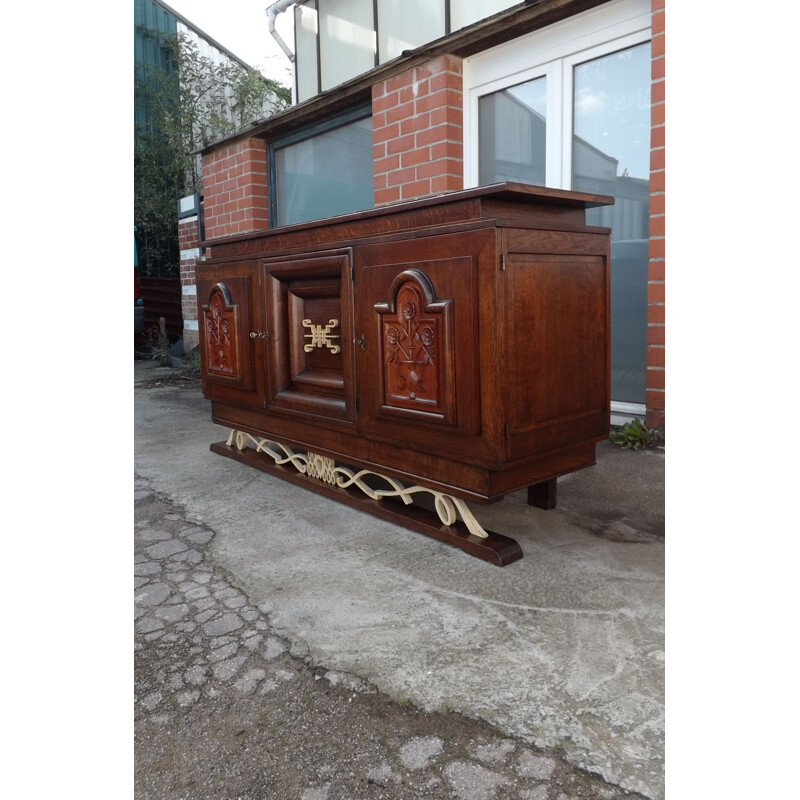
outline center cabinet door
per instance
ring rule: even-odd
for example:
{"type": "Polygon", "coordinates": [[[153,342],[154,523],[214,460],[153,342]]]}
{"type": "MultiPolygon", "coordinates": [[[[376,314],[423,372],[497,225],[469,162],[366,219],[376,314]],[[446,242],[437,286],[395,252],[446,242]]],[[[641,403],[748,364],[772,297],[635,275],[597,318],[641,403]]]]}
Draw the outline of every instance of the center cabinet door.
{"type": "Polygon", "coordinates": [[[353,354],[352,299],[352,249],[345,249],[280,257],[262,260],[268,348],[267,408],[273,412],[337,427],[354,428],[356,412],[353,354]]]}
{"type": "Polygon", "coordinates": [[[359,430],[370,438],[397,444],[419,451],[470,458],[483,455],[479,358],[479,266],[492,256],[493,235],[486,230],[410,239],[359,247],[355,254],[356,343],[359,401],[359,430]]]}

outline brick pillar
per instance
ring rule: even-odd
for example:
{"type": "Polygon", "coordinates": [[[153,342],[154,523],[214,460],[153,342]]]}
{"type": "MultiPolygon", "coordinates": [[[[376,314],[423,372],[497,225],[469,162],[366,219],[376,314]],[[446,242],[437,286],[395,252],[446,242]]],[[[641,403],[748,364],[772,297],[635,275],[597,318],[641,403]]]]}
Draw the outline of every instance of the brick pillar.
{"type": "Polygon", "coordinates": [[[648,428],[656,428],[664,425],[665,417],[665,33],[665,0],[652,0],[651,81],[651,135],[648,294],[646,407],[645,423],[648,428]]]}
{"type": "Polygon", "coordinates": [[[180,254],[180,277],[182,293],[183,331],[183,341],[184,353],[188,355],[194,347],[199,344],[198,320],[195,273],[195,266],[200,256],[199,243],[199,218],[197,214],[179,220],[178,231],[180,254]]]}
{"type": "Polygon", "coordinates": [[[463,189],[463,141],[462,108],[463,80],[461,58],[445,55],[374,85],[372,95],[374,162],[374,202],[376,206],[456,190],[463,189]]]}
{"type": "Polygon", "coordinates": [[[223,146],[203,157],[203,185],[205,234],[207,239],[265,229],[269,228],[267,169],[267,142],[261,139],[238,140],[223,146]]]}

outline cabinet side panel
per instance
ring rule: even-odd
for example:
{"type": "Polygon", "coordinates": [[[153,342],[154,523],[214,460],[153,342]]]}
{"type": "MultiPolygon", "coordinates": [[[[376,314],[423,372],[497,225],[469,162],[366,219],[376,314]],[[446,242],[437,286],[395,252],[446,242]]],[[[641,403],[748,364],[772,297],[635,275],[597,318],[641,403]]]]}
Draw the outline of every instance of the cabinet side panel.
{"type": "Polygon", "coordinates": [[[513,254],[509,259],[510,312],[509,317],[510,386],[508,404],[509,435],[540,433],[534,439],[540,447],[553,447],[587,434],[587,421],[608,416],[608,349],[607,262],[604,256],[544,255],[513,254]],[[562,431],[554,438],[543,434],[548,428],[562,431]]]}

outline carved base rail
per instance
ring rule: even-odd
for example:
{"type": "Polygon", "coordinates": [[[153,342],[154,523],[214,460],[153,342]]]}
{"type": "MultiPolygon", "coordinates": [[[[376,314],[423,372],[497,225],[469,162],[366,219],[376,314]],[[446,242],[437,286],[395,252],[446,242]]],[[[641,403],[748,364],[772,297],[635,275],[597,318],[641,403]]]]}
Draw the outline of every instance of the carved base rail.
{"type": "Polygon", "coordinates": [[[377,516],[458,547],[471,555],[502,567],[522,557],[522,550],[514,539],[483,529],[463,500],[432,489],[419,486],[405,486],[396,479],[365,469],[355,471],[343,465],[337,465],[333,459],[311,452],[295,452],[285,444],[233,429],[226,442],[211,444],[211,451],[231,458],[377,516]],[[414,504],[415,496],[423,493],[433,497],[435,512],[414,504]],[[375,488],[376,483],[384,484],[383,488],[375,488]]]}

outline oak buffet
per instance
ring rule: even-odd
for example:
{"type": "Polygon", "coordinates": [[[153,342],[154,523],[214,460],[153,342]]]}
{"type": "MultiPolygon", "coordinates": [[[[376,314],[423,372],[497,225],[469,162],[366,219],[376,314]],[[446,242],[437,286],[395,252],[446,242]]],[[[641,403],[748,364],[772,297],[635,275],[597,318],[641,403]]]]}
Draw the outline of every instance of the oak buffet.
{"type": "Polygon", "coordinates": [[[212,450],[457,546],[471,554],[503,566],[523,555],[517,541],[480,527],[466,503],[488,504],[525,487],[531,504],[550,509],[555,503],[556,477],[595,464],[595,444],[609,433],[609,230],[585,224],[585,208],[612,203],[613,198],[504,183],[317,221],[204,242],[211,255],[196,268],[203,390],[211,404],[213,421],[232,430],[226,441],[212,444],[212,450]]]}

